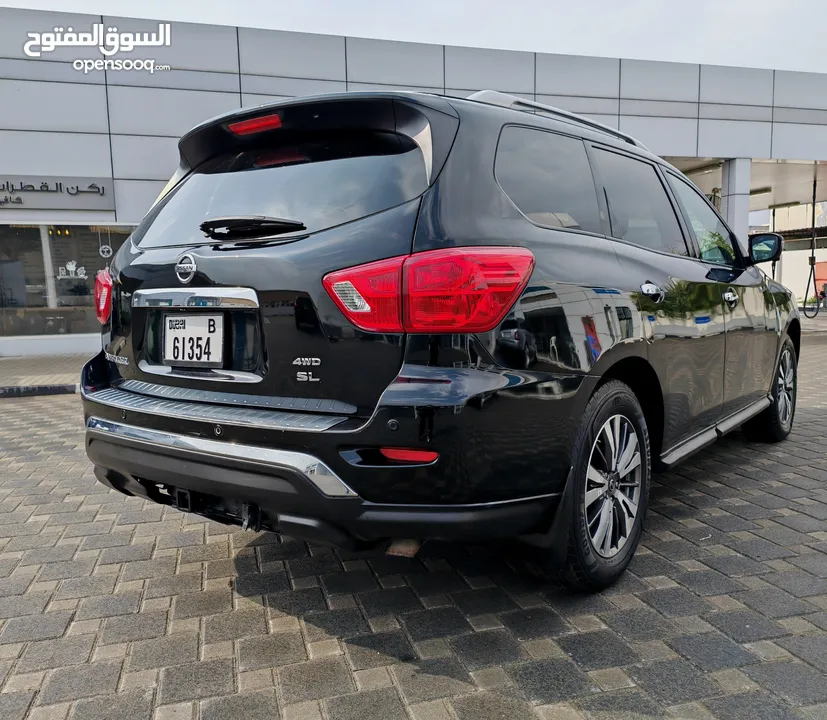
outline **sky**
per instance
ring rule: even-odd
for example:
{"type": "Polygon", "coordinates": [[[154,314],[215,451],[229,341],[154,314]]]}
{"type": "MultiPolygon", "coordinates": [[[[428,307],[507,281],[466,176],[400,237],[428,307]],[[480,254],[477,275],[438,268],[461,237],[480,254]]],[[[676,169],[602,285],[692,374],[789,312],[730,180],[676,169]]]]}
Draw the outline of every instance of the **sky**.
{"type": "Polygon", "coordinates": [[[445,44],[542,52],[685,62],[821,72],[827,72],[827,54],[823,40],[827,17],[827,3],[823,0],[293,0],[289,2],[274,0],[75,0],[0,0],[0,6],[230,25],[445,44]]]}

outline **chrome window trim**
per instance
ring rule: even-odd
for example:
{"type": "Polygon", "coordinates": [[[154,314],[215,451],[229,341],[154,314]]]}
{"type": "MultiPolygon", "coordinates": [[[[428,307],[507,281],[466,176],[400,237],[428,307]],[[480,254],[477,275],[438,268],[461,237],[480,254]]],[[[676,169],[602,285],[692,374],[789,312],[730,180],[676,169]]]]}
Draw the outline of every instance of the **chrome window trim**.
{"type": "Polygon", "coordinates": [[[171,288],[136,290],[132,295],[131,303],[133,308],[165,308],[170,307],[244,309],[259,308],[258,298],[254,289],[237,287],[233,288],[219,287],[211,288],[171,288]]]}
{"type": "Polygon", "coordinates": [[[87,421],[86,430],[88,435],[115,438],[156,447],[160,446],[165,448],[250,462],[276,468],[287,467],[301,474],[323,494],[330,497],[342,497],[359,498],[358,494],[345,484],[338,475],[323,462],[311,455],[305,453],[237,444],[159,431],[110,421],[91,416],[87,421]]]}

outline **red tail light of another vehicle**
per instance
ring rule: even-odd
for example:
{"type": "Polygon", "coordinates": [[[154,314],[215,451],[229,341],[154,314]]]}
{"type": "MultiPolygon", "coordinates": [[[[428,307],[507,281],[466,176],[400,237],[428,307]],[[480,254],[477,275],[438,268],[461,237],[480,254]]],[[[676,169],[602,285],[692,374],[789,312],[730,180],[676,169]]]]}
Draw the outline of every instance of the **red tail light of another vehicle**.
{"type": "Polygon", "coordinates": [[[528,249],[517,247],[468,247],[431,251],[397,257],[333,272],[324,277],[323,283],[328,293],[349,321],[360,329],[373,332],[442,333],[465,333],[488,332],[497,327],[527,285],[534,265],[534,257],[528,249]]]}
{"type": "Polygon", "coordinates": [[[108,269],[99,270],[96,276],[94,290],[94,296],[95,310],[97,319],[101,324],[105,324],[109,319],[111,314],[112,306],[113,281],[108,269]]]}

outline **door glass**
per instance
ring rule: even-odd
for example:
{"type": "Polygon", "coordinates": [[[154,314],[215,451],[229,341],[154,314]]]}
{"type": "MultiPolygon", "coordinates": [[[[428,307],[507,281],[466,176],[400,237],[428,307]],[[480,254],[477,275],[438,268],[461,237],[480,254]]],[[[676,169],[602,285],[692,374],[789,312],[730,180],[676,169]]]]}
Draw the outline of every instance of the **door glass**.
{"type": "Polygon", "coordinates": [[[503,190],[520,211],[536,224],[551,227],[602,233],[594,182],[584,144],[579,140],[545,131],[513,126],[503,128],[498,147],[495,165],[495,176],[503,190]]]}
{"type": "Polygon", "coordinates": [[[736,263],[736,256],[732,245],[730,232],[718,216],[700,194],[684,181],[670,174],[667,174],[668,181],[683,207],[688,220],[700,249],[702,260],[712,263],[731,266],[736,263]]]}
{"type": "Polygon", "coordinates": [[[595,157],[605,192],[610,215],[612,236],[650,249],[686,256],[688,252],[680,227],[666,192],[653,166],[648,163],[615,153],[596,149],[595,157]]]}

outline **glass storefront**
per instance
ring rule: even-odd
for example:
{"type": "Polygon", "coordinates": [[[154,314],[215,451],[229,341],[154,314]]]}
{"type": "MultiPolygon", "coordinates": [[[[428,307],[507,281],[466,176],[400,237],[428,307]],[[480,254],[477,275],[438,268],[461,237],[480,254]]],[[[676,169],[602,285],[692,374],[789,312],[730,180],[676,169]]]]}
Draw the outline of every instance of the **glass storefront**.
{"type": "Polygon", "coordinates": [[[95,226],[19,225],[0,225],[0,336],[42,335],[98,332],[100,328],[94,313],[94,284],[96,272],[107,265],[134,228],[130,226],[106,225],[95,226]]]}

